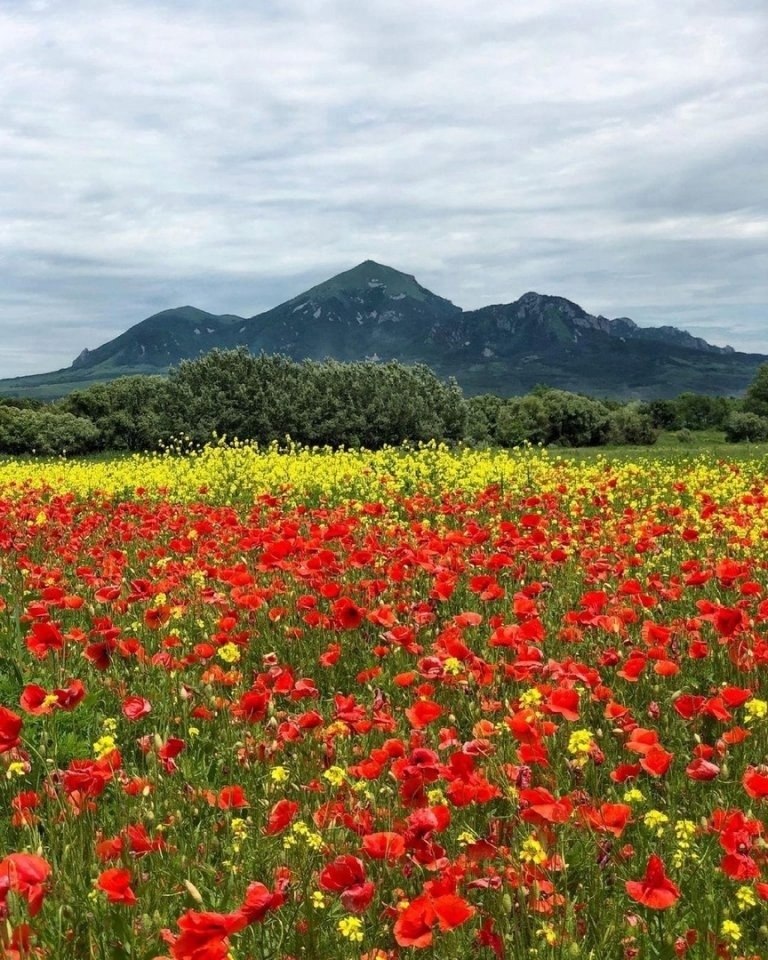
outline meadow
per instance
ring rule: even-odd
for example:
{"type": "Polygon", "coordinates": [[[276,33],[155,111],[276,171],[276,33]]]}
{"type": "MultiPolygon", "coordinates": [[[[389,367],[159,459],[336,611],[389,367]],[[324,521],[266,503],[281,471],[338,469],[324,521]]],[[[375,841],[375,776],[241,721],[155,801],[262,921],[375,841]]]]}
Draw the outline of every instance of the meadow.
{"type": "Polygon", "coordinates": [[[755,960],[768,954],[768,848],[765,816],[768,793],[768,460],[762,448],[702,452],[677,449],[583,456],[542,450],[386,449],[376,452],[265,449],[224,443],[199,450],[88,461],[56,460],[0,461],[0,958],[142,960],[448,960],[471,952],[480,960],[591,958],[626,960],[755,960]]]}

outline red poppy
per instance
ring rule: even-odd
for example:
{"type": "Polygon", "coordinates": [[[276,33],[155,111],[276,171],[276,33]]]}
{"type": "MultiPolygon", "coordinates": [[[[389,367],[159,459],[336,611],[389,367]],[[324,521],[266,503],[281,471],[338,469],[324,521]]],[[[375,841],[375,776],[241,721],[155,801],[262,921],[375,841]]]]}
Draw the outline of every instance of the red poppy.
{"type": "Polygon", "coordinates": [[[267,913],[280,907],[285,902],[285,896],[281,889],[271,891],[263,884],[259,882],[253,882],[248,886],[244,900],[239,912],[245,916],[249,924],[262,921],[267,913]]]}
{"type": "Polygon", "coordinates": [[[318,878],[318,884],[321,889],[340,894],[344,907],[354,913],[362,912],[370,903],[375,892],[374,884],[365,881],[365,868],[363,862],[358,858],[351,855],[342,855],[324,867],[318,878]]]}
{"type": "Polygon", "coordinates": [[[577,808],[578,814],[585,823],[594,830],[608,832],[619,838],[631,819],[631,809],[628,804],[618,803],[604,803],[598,808],[583,806],[577,808]]]}
{"type": "Polygon", "coordinates": [[[36,684],[28,684],[23,689],[19,701],[20,707],[27,713],[34,716],[39,716],[51,713],[55,708],[57,704],[55,698],[49,699],[49,695],[43,687],[36,684]]]}
{"type": "Polygon", "coordinates": [[[38,659],[43,660],[50,651],[60,651],[64,645],[64,638],[58,626],[50,621],[32,623],[32,630],[25,639],[27,649],[38,659]]]}
{"type": "Polygon", "coordinates": [[[112,868],[101,873],[97,880],[97,887],[105,893],[109,902],[119,904],[132,905],[137,902],[136,896],[130,885],[132,881],[130,869],[112,868]]]}
{"type": "Polygon", "coordinates": [[[209,912],[198,912],[190,910],[177,921],[181,934],[177,937],[171,937],[171,951],[173,960],[226,960],[229,953],[228,937],[248,924],[247,917],[240,911],[228,914],[209,912]]]}
{"type": "Polygon", "coordinates": [[[745,772],[742,779],[742,783],[747,794],[754,799],[761,799],[768,796],[768,774],[760,772],[758,769],[750,766],[745,772]]]}
{"type": "Polygon", "coordinates": [[[298,812],[299,806],[297,802],[286,799],[282,799],[275,804],[270,812],[265,830],[266,834],[271,835],[278,834],[284,830],[293,820],[298,812]]]}
{"type": "Polygon", "coordinates": [[[664,775],[668,770],[674,758],[674,754],[668,752],[659,746],[652,746],[640,761],[640,765],[645,771],[653,776],[659,777],[664,775]]]}
{"type": "Polygon", "coordinates": [[[702,757],[698,757],[691,762],[686,768],[686,774],[691,780],[704,782],[716,779],[720,772],[720,768],[715,764],[708,760],[702,757]]]}
{"type": "Polygon", "coordinates": [[[392,832],[380,832],[364,835],[363,840],[363,849],[366,855],[374,859],[383,859],[393,863],[405,855],[405,840],[400,834],[392,832]]]}
{"type": "Polygon", "coordinates": [[[546,702],[546,706],[549,712],[562,715],[567,720],[573,722],[577,721],[579,717],[579,696],[576,690],[556,688],[549,696],[546,702]]]}
{"type": "Polygon", "coordinates": [[[240,785],[224,786],[219,792],[215,801],[217,806],[222,810],[239,809],[249,806],[248,801],[243,789],[240,785]]]}
{"type": "Polygon", "coordinates": [[[476,909],[460,897],[454,894],[446,894],[433,898],[432,907],[437,917],[440,931],[451,931],[468,920],[476,913],[476,909]]]}
{"type": "Polygon", "coordinates": [[[652,854],[648,860],[645,875],[641,881],[627,881],[625,885],[628,895],[637,902],[652,909],[661,910],[666,909],[674,905],[680,897],[679,889],[666,874],[663,862],[656,854],[652,854]]]}
{"type": "Polygon", "coordinates": [[[433,938],[432,928],[435,920],[435,913],[428,896],[423,895],[413,900],[399,914],[395,923],[393,931],[397,944],[402,947],[426,948],[431,945],[433,938]]]}
{"type": "Polygon", "coordinates": [[[356,605],[350,598],[342,597],[333,604],[332,611],[336,624],[343,629],[349,630],[358,628],[363,622],[365,618],[365,611],[356,605]]]}
{"type": "Polygon", "coordinates": [[[151,712],[151,703],[143,697],[134,695],[124,698],[122,705],[122,711],[124,716],[131,721],[137,721],[151,712]]]}
{"type": "Polygon", "coordinates": [[[8,752],[16,747],[20,744],[20,739],[19,735],[22,727],[22,718],[12,711],[4,707],[0,706],[0,754],[8,752]]]}
{"type": "Polygon", "coordinates": [[[428,725],[443,714],[443,708],[438,704],[430,700],[419,700],[413,706],[406,709],[405,714],[412,726],[416,729],[422,729],[428,725]]]}
{"type": "Polygon", "coordinates": [[[51,867],[43,858],[34,854],[20,853],[12,853],[0,861],[0,904],[4,899],[10,889],[27,900],[30,916],[35,916],[41,908],[46,891],[46,885],[51,873],[51,867]]]}

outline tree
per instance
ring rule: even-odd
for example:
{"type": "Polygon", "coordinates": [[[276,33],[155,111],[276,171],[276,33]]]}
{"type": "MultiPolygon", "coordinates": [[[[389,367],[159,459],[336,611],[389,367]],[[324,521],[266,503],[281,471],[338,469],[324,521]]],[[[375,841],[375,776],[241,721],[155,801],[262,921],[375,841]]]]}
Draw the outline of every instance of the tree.
{"type": "Polygon", "coordinates": [[[727,442],[758,442],[768,439],[768,419],[752,412],[734,412],[725,424],[725,438],[727,442]]]}
{"type": "Polygon", "coordinates": [[[747,389],[742,406],[745,412],[755,414],[762,417],[768,417],[768,364],[764,364],[759,367],[751,384],[747,389]]]}

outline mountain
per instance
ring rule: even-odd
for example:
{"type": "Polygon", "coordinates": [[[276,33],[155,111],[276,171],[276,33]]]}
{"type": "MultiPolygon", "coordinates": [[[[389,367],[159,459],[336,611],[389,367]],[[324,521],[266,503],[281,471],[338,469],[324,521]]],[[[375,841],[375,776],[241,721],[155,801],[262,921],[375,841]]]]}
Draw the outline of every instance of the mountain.
{"type": "Polygon", "coordinates": [[[529,292],[513,302],[466,311],[421,286],[414,277],[368,259],[362,263],[265,312],[249,318],[213,314],[188,306],[161,311],[93,350],[83,350],[70,367],[51,373],[0,381],[0,394],[49,398],[119,376],[141,373],[162,374],[185,358],[193,358],[215,348],[247,347],[253,352],[282,353],[298,359],[387,360],[428,363],[440,376],[455,376],[468,394],[485,392],[512,395],[524,393],[540,383],[589,394],[627,399],[675,396],[683,391],[733,395],[743,391],[767,356],[737,352],[730,347],[718,347],[673,326],[641,327],[625,316],[613,319],[592,315],[565,298],[529,292]]]}
{"type": "Polygon", "coordinates": [[[427,332],[436,324],[453,321],[463,313],[460,308],[420,286],[414,277],[367,259],[352,270],[344,272],[267,312],[251,318],[230,338],[232,345],[243,344],[254,352],[282,353],[298,358],[352,360],[366,358],[411,358],[418,354],[427,332]]]}
{"type": "Polygon", "coordinates": [[[217,316],[190,306],[185,306],[160,312],[146,319],[111,341],[93,350],[84,349],[71,365],[73,370],[86,371],[101,367],[112,368],[128,367],[133,368],[149,367],[166,369],[182,360],[208,351],[238,323],[243,324],[243,318],[231,316],[217,316]]]}

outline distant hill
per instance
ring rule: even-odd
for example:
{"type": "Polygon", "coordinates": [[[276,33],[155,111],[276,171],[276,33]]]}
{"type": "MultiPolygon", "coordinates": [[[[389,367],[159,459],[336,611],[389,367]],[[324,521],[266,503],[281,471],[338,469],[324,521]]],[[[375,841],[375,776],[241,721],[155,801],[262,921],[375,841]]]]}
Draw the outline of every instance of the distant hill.
{"type": "Polygon", "coordinates": [[[115,377],[136,374],[163,374],[184,359],[190,359],[214,349],[245,346],[253,352],[281,353],[297,359],[390,360],[428,363],[440,376],[454,376],[468,394],[491,392],[506,396],[523,394],[539,383],[598,396],[645,399],[675,396],[682,392],[734,395],[744,390],[767,355],[739,353],[730,347],[718,347],[673,326],[641,327],[627,317],[612,319],[591,315],[568,299],[529,292],[513,302],[466,311],[421,286],[414,277],[368,259],[362,263],[265,312],[249,318],[213,314],[188,306],[165,310],[136,324],[119,336],[92,350],[83,350],[70,367],[49,373],[0,381],[0,394],[52,398],[115,377]]]}

